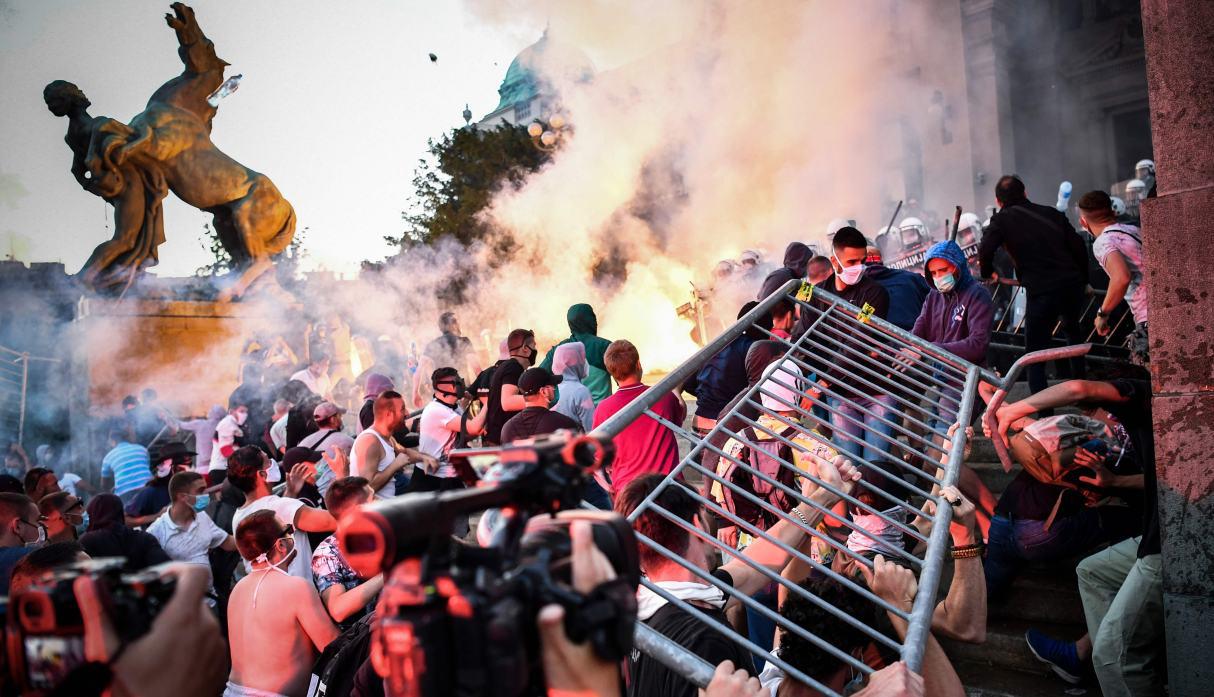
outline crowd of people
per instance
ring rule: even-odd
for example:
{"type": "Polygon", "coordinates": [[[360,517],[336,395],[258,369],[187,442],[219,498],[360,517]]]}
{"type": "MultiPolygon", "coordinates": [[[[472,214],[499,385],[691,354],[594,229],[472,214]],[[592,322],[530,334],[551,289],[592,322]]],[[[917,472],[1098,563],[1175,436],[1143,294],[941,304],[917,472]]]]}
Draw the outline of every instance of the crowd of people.
{"type": "MultiPolygon", "coordinates": [[[[638,590],[639,619],[717,667],[708,695],[805,695],[854,689],[858,673],[840,653],[875,669],[860,695],[961,695],[964,690],[935,636],[980,643],[986,634],[986,600],[997,602],[1026,563],[1077,558],[1089,636],[1070,642],[1029,631],[1030,648],[1069,682],[1093,671],[1105,695],[1162,695],[1159,539],[1148,382],[1131,378],[1046,384],[1044,371],[1029,370],[1030,398],[1000,407],[992,437],[1004,440],[1023,467],[997,501],[971,468],[938,494],[956,507],[951,533],[954,576],[936,610],[919,675],[912,673],[883,645],[804,597],[809,594],[900,641],[916,591],[916,575],[899,561],[914,541],[878,512],[886,505],[856,489],[860,505],[837,508],[871,534],[852,537],[822,518],[862,481],[889,493],[900,470],[889,463],[899,407],[878,385],[846,375],[806,376],[772,337],[792,340],[811,330],[811,318],[790,298],[776,303],[676,390],[663,395],[614,437],[615,462],[586,485],[585,501],[627,516],[649,499],[680,460],[679,444],[667,421],[708,437],[746,391],[778,371],[832,390],[825,409],[797,410],[795,394],[773,383],[752,418],[792,421],[818,438],[798,440],[820,482],[802,477],[800,491],[814,506],[784,502],[786,517],[772,520],[763,537],[744,540],[682,486],[664,487],[655,500],[670,517],[645,509],[633,523],[638,532],[734,589],[730,595],[646,545],[639,552],[645,578],[765,647],[817,683],[808,685],[704,626],[702,620],[643,587],[638,590]],[[852,564],[848,575],[893,609],[889,612],[804,565],[788,548],[827,565],[865,554],[872,565],[852,564]],[[833,652],[781,629],[739,600],[750,595],[833,645],[833,652]],[[792,578],[805,593],[774,592],[768,574],[717,551],[690,528],[718,538],[772,573],[792,578]],[[1052,418],[1052,410],[1079,404],[1089,408],[1080,427],[1052,418]],[[827,530],[849,554],[834,555],[806,529],[827,530]],[[1066,475],[1046,479],[1034,464],[1051,459],[1066,475]]],[[[271,366],[268,348],[243,366],[241,384],[202,420],[177,421],[149,390],[128,399],[108,429],[100,481],[86,482],[45,445],[32,460],[17,444],[9,449],[0,479],[0,594],[18,595],[49,569],[90,557],[124,557],[131,571],[176,561],[177,592],[148,635],[125,648],[90,653],[90,662],[115,656],[111,677],[133,694],[305,695],[330,645],[367,632],[386,579],[356,574],[333,534],[343,514],[374,500],[465,488],[477,477],[452,451],[472,444],[505,445],[560,431],[592,432],[650,390],[637,346],[600,337],[593,307],[575,303],[567,315],[570,335],[541,354],[534,331],[518,327],[501,339],[499,359],[485,368],[451,312],[418,363],[424,377],[399,384],[405,366],[378,362],[339,390],[329,374],[330,356],[321,346],[286,370],[271,366]],[[190,670],[170,671],[178,656],[156,665],[159,650],[197,654],[190,670]]],[[[998,248],[1008,251],[1028,295],[1027,348],[1048,346],[1049,328],[1060,320],[1075,343],[1076,298],[1086,284],[1087,246],[1063,213],[1030,202],[1020,179],[1005,175],[994,189],[999,207],[981,236],[977,278],[956,241],[939,241],[927,248],[923,274],[885,267],[874,242],[850,224],[835,229],[827,257],[798,241],[790,244],[782,267],[749,277],[755,282],[737,317],[795,278],[823,289],[969,362],[986,365],[995,311],[985,281],[998,248]]],[[[538,618],[550,688],[573,694],[696,695],[696,687],[649,656],[635,651],[624,666],[605,664],[565,637],[557,609],[545,608],[538,618]]],[[[1079,220],[1111,282],[1100,316],[1127,301],[1144,343],[1147,321],[1140,232],[1117,221],[1108,193],[1095,191],[1078,199],[1079,220]]],[[[353,695],[384,694],[368,656],[350,679],[353,695]]],[[[602,569],[584,531],[574,530],[574,564],[602,569]]],[[[727,465],[712,452],[737,447],[723,437],[701,455],[708,469],[727,465]]],[[[466,517],[452,531],[466,545],[482,540],[466,517]]],[[[937,409],[933,428],[957,428],[952,410],[937,409]]],[[[85,609],[92,591],[85,582],[75,590],[85,609]]],[[[720,502],[724,492],[705,487],[703,495],[720,502]]],[[[1076,360],[1069,376],[1082,378],[1083,363],[1076,360]]]]}

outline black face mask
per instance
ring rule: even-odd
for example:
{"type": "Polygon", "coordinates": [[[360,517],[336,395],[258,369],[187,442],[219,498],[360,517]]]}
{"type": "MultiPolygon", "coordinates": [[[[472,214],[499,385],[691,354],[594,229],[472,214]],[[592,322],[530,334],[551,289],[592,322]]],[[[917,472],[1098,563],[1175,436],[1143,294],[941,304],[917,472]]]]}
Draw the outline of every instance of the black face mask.
{"type": "Polygon", "coordinates": [[[451,383],[440,383],[445,386],[449,385],[451,389],[449,390],[436,387],[436,391],[445,396],[451,396],[458,400],[464,398],[467,393],[467,389],[462,379],[461,379],[451,383]]]}
{"type": "Polygon", "coordinates": [[[513,350],[514,351],[525,351],[528,353],[517,356],[524,359],[529,367],[534,366],[538,352],[536,348],[527,346],[523,346],[513,350]]]}

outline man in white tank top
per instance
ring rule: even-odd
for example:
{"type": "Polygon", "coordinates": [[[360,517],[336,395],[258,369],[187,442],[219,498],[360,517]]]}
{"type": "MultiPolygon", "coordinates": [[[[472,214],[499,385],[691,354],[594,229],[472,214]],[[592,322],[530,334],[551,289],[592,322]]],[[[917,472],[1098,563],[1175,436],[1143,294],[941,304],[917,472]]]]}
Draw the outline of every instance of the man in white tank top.
{"type": "Polygon", "coordinates": [[[431,457],[401,446],[393,440],[392,433],[401,426],[406,414],[402,395],[393,391],[385,391],[374,402],[374,420],[371,427],[360,433],[354,442],[351,457],[351,471],[367,479],[377,499],[390,498],[397,494],[394,480],[395,474],[408,464],[420,462],[429,468],[437,467],[438,462],[431,457]]]}

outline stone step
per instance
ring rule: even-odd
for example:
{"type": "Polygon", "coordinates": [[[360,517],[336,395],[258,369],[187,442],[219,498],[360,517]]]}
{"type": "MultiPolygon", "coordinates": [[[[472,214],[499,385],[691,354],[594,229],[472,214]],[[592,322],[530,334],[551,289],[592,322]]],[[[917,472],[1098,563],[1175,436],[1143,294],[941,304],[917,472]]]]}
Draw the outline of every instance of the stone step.
{"type": "Polygon", "coordinates": [[[1049,667],[1039,661],[1029,649],[1024,639],[1025,632],[1030,628],[1036,628],[1051,636],[1068,639],[1077,639],[1085,632],[1084,627],[1071,624],[1060,624],[1009,619],[992,619],[988,620],[987,640],[982,644],[974,644],[945,639],[939,640],[949,657],[955,664],[964,661],[981,663],[1000,668],[1032,674],[1039,674],[1049,671],[1049,667]]]}
{"type": "Polygon", "coordinates": [[[999,667],[986,662],[965,660],[955,662],[954,666],[965,688],[968,697],[1070,697],[1080,695],[1088,697],[1101,697],[1101,691],[1095,683],[1076,686],[1069,685],[1056,676],[1043,664],[1037,664],[1041,669],[1034,672],[1025,672],[999,667]]]}
{"type": "Polygon", "coordinates": [[[1029,568],[1017,577],[1005,598],[988,604],[988,617],[992,620],[1014,620],[1035,623],[1048,623],[1081,627],[1085,625],[1082,603],[1078,590],[1074,570],[1077,560],[1073,562],[1068,560],[1052,565],[1029,568]]]}

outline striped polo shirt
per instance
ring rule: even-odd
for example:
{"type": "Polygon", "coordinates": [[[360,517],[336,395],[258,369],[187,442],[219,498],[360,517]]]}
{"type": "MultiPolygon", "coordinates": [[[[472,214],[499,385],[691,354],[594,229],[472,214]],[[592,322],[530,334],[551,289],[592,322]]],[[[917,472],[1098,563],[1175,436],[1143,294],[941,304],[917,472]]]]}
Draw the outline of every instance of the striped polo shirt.
{"type": "Polygon", "coordinates": [[[123,441],[104,456],[102,463],[102,477],[108,476],[114,478],[114,494],[119,495],[141,488],[151,479],[149,451],[143,446],[123,441]]]}

